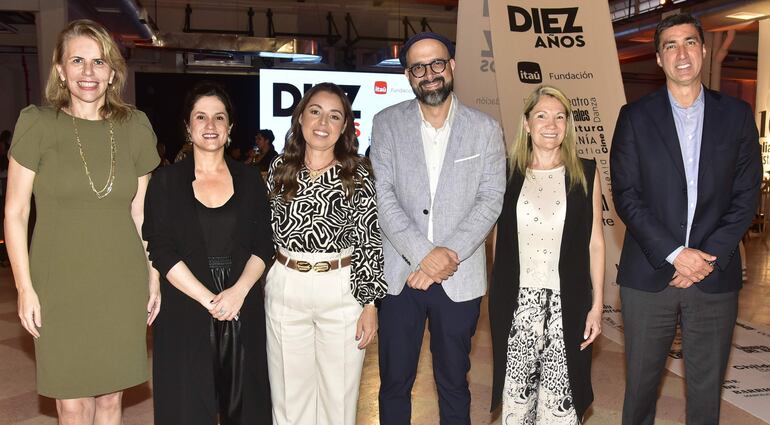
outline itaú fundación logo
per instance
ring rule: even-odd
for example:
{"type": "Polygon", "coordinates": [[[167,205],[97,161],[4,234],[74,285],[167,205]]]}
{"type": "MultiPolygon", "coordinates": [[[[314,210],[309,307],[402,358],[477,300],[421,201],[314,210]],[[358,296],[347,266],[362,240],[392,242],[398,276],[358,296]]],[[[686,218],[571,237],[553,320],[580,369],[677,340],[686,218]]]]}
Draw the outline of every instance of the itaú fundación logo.
{"type": "Polygon", "coordinates": [[[507,5],[510,32],[525,32],[532,31],[536,36],[534,48],[569,48],[585,46],[585,41],[582,33],[584,28],[576,23],[579,7],[553,8],[532,8],[528,10],[522,7],[507,5]]]}
{"type": "Polygon", "coordinates": [[[542,83],[542,72],[539,64],[535,62],[522,62],[517,62],[517,72],[519,80],[523,83],[532,84],[538,84],[542,83]]]}
{"type": "Polygon", "coordinates": [[[374,93],[377,94],[387,94],[388,90],[388,86],[386,81],[375,81],[374,86],[374,93]]]}

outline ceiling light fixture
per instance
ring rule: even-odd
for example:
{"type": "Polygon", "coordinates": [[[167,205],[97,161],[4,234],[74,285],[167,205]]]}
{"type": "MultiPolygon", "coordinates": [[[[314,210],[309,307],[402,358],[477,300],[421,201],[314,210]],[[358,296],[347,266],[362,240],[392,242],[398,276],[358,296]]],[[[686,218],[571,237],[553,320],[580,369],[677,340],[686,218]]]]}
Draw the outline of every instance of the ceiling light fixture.
{"type": "Polygon", "coordinates": [[[400,62],[399,59],[395,59],[391,58],[392,59],[386,59],[381,61],[374,66],[380,67],[397,68],[398,68],[402,67],[400,62]]]}
{"type": "Polygon", "coordinates": [[[725,16],[728,18],[743,20],[753,20],[766,16],[765,14],[752,12],[739,12],[725,16]]]}
{"type": "Polygon", "coordinates": [[[321,60],[321,56],[308,54],[288,53],[264,52],[259,52],[258,56],[266,58],[286,59],[290,59],[295,62],[312,63],[319,63],[321,60]]]}
{"type": "Polygon", "coordinates": [[[377,67],[398,68],[402,66],[399,59],[399,55],[401,51],[402,47],[402,43],[393,43],[388,46],[388,50],[387,57],[375,65],[377,67]]]}

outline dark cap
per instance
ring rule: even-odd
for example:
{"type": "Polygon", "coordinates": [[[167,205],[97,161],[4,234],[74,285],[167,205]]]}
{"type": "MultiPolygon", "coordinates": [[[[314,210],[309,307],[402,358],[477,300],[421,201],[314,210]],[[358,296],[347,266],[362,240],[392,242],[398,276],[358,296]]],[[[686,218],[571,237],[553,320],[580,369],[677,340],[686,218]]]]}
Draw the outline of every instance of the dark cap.
{"type": "Polygon", "coordinates": [[[455,46],[449,39],[437,33],[431,32],[420,32],[410,37],[403,46],[399,55],[399,60],[402,66],[406,68],[406,56],[409,49],[416,43],[422,40],[429,39],[436,40],[444,44],[448,51],[451,59],[455,57],[455,46]]]}

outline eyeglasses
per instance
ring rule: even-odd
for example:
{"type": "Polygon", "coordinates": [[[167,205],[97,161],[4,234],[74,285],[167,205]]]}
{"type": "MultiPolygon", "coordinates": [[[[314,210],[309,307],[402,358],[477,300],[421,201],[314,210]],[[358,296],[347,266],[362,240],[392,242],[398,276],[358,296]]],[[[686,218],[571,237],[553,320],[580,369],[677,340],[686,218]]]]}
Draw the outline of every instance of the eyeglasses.
{"type": "Polygon", "coordinates": [[[409,67],[408,70],[413,77],[418,78],[425,76],[428,67],[430,67],[431,71],[436,74],[442,73],[446,69],[447,63],[450,61],[446,59],[436,59],[431,62],[427,64],[416,64],[409,67]]]}

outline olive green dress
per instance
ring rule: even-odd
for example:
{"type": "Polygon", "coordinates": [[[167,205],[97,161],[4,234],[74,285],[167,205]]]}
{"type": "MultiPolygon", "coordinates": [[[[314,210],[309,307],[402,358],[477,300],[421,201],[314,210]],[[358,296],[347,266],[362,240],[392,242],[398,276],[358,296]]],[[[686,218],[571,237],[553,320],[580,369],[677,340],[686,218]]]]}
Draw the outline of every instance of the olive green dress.
{"type": "Polygon", "coordinates": [[[51,108],[30,106],[21,111],[9,154],[22,166],[36,172],[33,189],[36,207],[36,221],[30,251],[31,279],[41,304],[42,326],[36,344],[37,388],[41,395],[61,399],[88,397],[114,392],[142,383],[148,379],[148,361],[146,349],[146,305],[148,297],[148,270],[143,246],[130,213],[130,205],[137,189],[137,178],[150,172],[159,164],[154,133],[146,116],[135,110],[127,121],[114,124],[114,137],[117,147],[114,185],[108,196],[100,200],[91,189],[75,139],[76,124],[89,173],[97,190],[105,186],[110,166],[110,134],[108,121],[73,120],[71,116],[51,108]]]}

